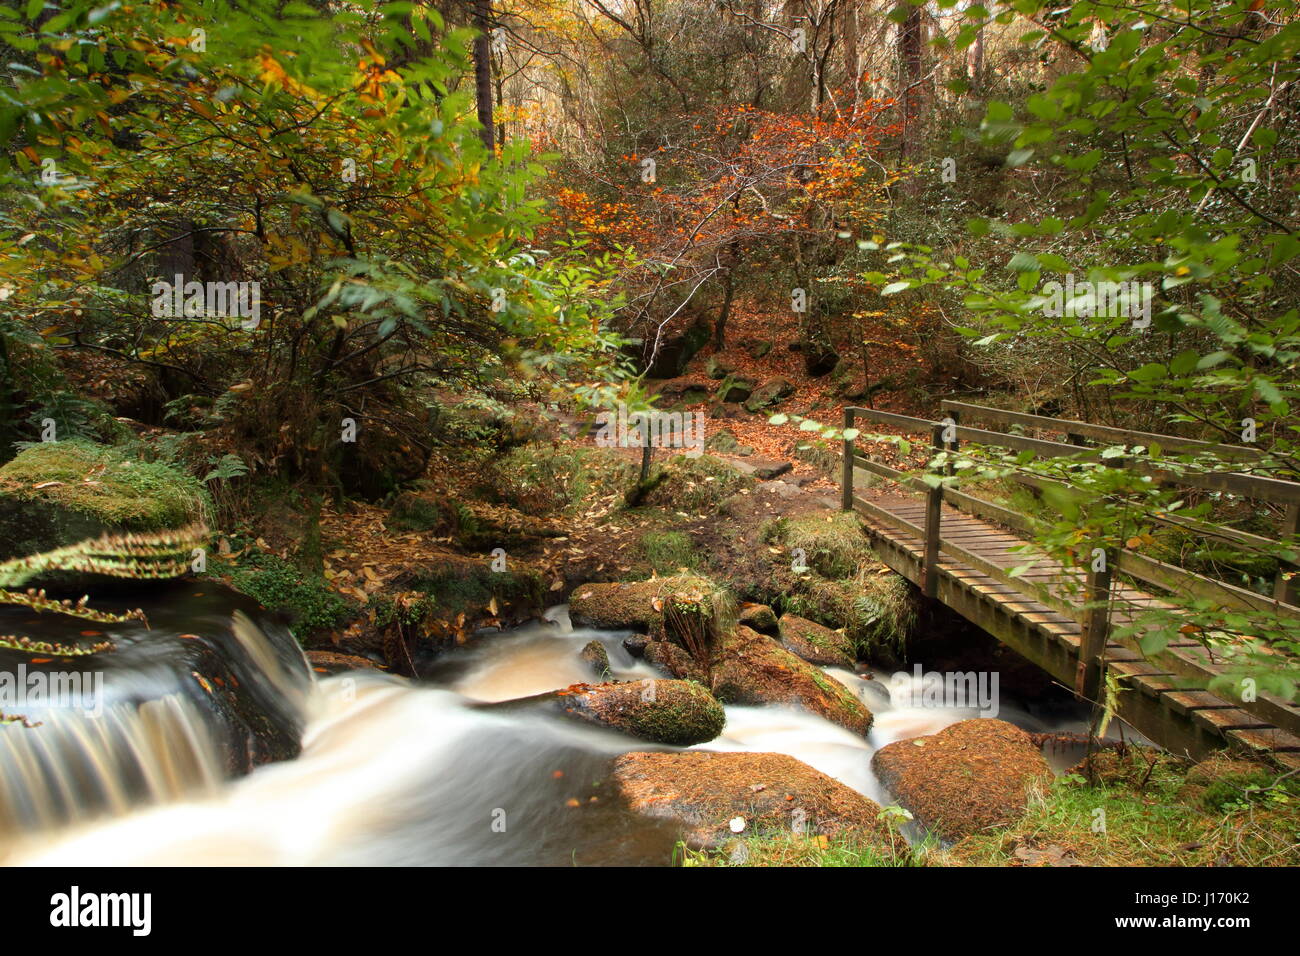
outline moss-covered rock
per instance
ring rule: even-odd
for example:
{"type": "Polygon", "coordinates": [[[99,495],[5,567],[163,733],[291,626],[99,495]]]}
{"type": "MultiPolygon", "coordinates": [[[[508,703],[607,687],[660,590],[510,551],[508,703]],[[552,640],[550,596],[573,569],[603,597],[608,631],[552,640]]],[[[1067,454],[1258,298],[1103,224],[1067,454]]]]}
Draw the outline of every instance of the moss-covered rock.
{"type": "Polygon", "coordinates": [[[401,531],[427,531],[436,530],[446,525],[446,517],[440,505],[428,496],[414,491],[404,491],[397,496],[390,510],[385,523],[389,529],[401,531]]]}
{"type": "Polygon", "coordinates": [[[746,402],[754,392],[756,384],[753,380],[746,377],[734,374],[728,374],[721,382],[714,396],[717,401],[725,403],[739,403],[746,402]]]}
{"type": "Polygon", "coordinates": [[[52,551],[92,539],[104,539],[105,546],[62,566],[77,570],[43,569],[33,580],[72,584],[90,573],[146,578],[178,576],[189,570],[192,549],[207,545],[206,517],[211,507],[202,485],[193,477],[161,463],[130,460],[117,449],[78,440],[31,445],[0,469],[0,562],[52,551]]]}
{"type": "Polygon", "coordinates": [[[854,732],[865,736],[871,728],[873,715],[853,693],[820,670],[781,647],[771,638],[741,625],[726,642],[719,663],[713,670],[712,684],[715,695],[724,702],[743,704],[781,704],[806,709],[854,732]]]}
{"type": "Polygon", "coordinates": [[[681,753],[628,753],[615,760],[613,777],[623,799],[634,812],[651,818],[676,820],[684,827],[683,837],[692,848],[718,848],[734,837],[731,821],[739,817],[742,836],[788,833],[833,837],[853,830],[869,835],[892,853],[903,849],[902,839],[877,820],[881,808],[869,799],[788,755],[771,753],[689,752],[681,753]]]}
{"type": "Polygon", "coordinates": [[[708,683],[708,673],[701,663],[679,645],[668,640],[649,641],[645,646],[642,653],[644,660],[664,673],[676,678],[697,681],[701,683],[708,683]]]}
{"type": "Polygon", "coordinates": [[[573,623],[602,628],[648,631],[660,624],[662,617],[662,597],[676,590],[712,590],[712,585],[704,579],[689,574],[637,582],[583,584],[573,590],[569,600],[569,613],[573,623]]]}
{"type": "Polygon", "coordinates": [[[778,620],[772,608],[764,604],[745,603],[739,608],[738,623],[764,634],[774,635],[778,633],[778,620]]]}
{"type": "Polygon", "coordinates": [[[794,393],[795,388],[790,382],[783,378],[776,378],[756,388],[744,403],[745,410],[756,413],[777,404],[794,393]]]}
{"type": "Polygon", "coordinates": [[[706,364],[706,372],[711,379],[718,380],[724,379],[734,371],[732,364],[719,356],[715,355],[709,358],[706,364]]]}
{"type": "Polygon", "coordinates": [[[580,659],[592,669],[596,676],[603,678],[610,672],[610,662],[607,649],[599,640],[592,640],[583,647],[579,655],[580,659]]]}
{"type": "Polygon", "coordinates": [[[722,501],[744,490],[752,489],[756,482],[751,476],[743,474],[725,462],[710,455],[701,455],[695,458],[685,455],[678,455],[669,459],[654,472],[655,481],[642,500],[642,504],[691,513],[714,513],[722,501]]]}
{"type": "Polygon", "coordinates": [[[305,655],[314,672],[324,675],[336,674],[359,670],[380,670],[379,666],[367,658],[356,655],[320,650],[307,650],[305,655]]]}
{"type": "Polygon", "coordinates": [[[778,623],[781,643],[783,647],[810,663],[826,666],[852,667],[855,662],[855,654],[852,644],[842,632],[836,631],[796,615],[785,614],[778,623]]]}
{"type": "Polygon", "coordinates": [[[725,724],[725,714],[721,704],[703,687],[693,682],[677,680],[643,680],[632,682],[575,685],[558,692],[554,699],[563,713],[649,741],[676,746],[689,746],[710,741],[719,735],[725,724]]]}
{"type": "Polygon", "coordinates": [[[1031,787],[1052,779],[1051,769],[1026,732],[1006,722],[994,719],[974,719],[953,724],[938,733],[895,742],[878,750],[871,765],[883,785],[913,814],[921,825],[945,840],[954,841],[988,828],[1012,824],[1024,815],[1031,787]]]}

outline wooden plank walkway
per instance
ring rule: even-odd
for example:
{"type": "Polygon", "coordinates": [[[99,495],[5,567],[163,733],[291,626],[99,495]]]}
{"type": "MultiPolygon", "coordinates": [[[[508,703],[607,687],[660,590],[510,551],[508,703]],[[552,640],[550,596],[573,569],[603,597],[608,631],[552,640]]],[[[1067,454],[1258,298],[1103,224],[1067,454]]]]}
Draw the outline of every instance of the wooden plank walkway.
{"type": "MultiPolygon", "coordinates": [[[[1025,533],[954,507],[946,498],[977,500],[926,489],[924,498],[905,489],[924,490],[905,478],[897,480],[904,490],[854,493],[868,471],[880,477],[887,470],[856,456],[846,442],[854,469],[845,468],[846,501],[862,516],[874,546],[884,563],[1064,683],[1097,699],[1097,682],[1088,683],[1087,631],[1095,625],[1085,595],[1100,583],[1091,576],[1065,567],[1030,544],[1025,533]],[[1011,570],[1028,565],[1030,569],[1012,577],[1011,570]],[[930,540],[926,531],[937,531],[937,540],[930,540]]],[[[1091,669],[1101,660],[1127,690],[1119,695],[1118,715],[1141,733],[1170,750],[1197,758],[1228,746],[1268,755],[1288,769],[1300,769],[1300,704],[1261,692],[1254,701],[1231,700],[1203,689],[1224,669],[1199,642],[1187,638],[1170,643],[1161,653],[1145,657],[1131,641],[1113,640],[1112,629],[1135,621],[1147,608],[1177,608],[1160,596],[1107,576],[1097,594],[1110,594],[1091,669]]],[[[993,506],[995,515],[1014,520],[993,506]]]]}

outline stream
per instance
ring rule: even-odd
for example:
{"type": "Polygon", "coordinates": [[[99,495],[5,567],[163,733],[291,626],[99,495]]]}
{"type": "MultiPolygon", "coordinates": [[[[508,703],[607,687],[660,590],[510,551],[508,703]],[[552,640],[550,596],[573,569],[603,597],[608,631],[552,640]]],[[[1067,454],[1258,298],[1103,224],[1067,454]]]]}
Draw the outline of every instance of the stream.
{"type": "MultiPolygon", "coordinates": [[[[202,707],[181,693],[167,693],[145,704],[111,704],[103,716],[55,715],[39,730],[0,724],[0,863],[43,865],[665,865],[672,861],[677,829],[624,811],[605,780],[611,760],[625,751],[670,749],[554,715],[489,706],[594,679],[578,652],[594,638],[608,649],[612,680],[630,680],[661,676],[626,651],[621,641],[631,633],[571,627],[565,606],[549,609],[544,618],[504,632],[487,631],[432,662],[419,685],[375,672],[351,672],[300,686],[285,661],[285,640],[272,623],[251,615],[243,598],[208,586],[211,605],[228,601],[226,621],[207,619],[204,634],[232,635],[247,685],[273,689],[294,707],[302,730],[300,753],[231,778],[227,750],[202,707]]],[[[866,677],[832,668],[826,671],[858,694],[875,714],[874,728],[865,739],[809,713],[782,707],[726,706],[727,726],[720,737],[694,749],[787,753],[884,805],[894,802],[870,772],[871,755],[892,741],[929,733],[980,714],[974,709],[893,704],[914,678],[866,677]]],[[[1046,713],[1003,696],[997,716],[1032,732],[1083,731],[1083,713],[1065,706],[1046,713]]],[[[1079,759],[1079,750],[1069,747],[1044,753],[1058,773],[1079,759]]],[[[165,611],[149,608],[153,640],[161,646],[165,611]]],[[[173,620],[166,635],[181,637],[173,620]]]]}

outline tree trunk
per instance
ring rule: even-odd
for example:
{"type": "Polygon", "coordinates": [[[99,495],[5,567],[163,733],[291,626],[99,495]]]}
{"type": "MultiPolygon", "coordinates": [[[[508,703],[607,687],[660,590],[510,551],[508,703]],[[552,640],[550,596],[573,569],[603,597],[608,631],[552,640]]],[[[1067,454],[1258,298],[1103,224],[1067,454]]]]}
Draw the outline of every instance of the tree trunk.
{"type": "Polygon", "coordinates": [[[714,327],[713,345],[716,351],[722,351],[725,346],[725,331],[732,305],[734,290],[733,267],[728,267],[724,273],[724,296],[721,308],[714,327]]]}
{"type": "Polygon", "coordinates": [[[494,150],[493,93],[491,51],[492,9],[490,0],[473,0],[473,23],[478,32],[473,45],[473,55],[475,67],[475,82],[478,119],[482,127],[480,137],[489,151],[494,150]]]}
{"type": "Polygon", "coordinates": [[[981,26],[977,31],[975,39],[968,52],[968,73],[971,90],[976,93],[982,93],[982,78],[984,70],[984,48],[983,27],[981,26]]]}
{"type": "Polygon", "coordinates": [[[844,38],[844,53],[846,77],[851,93],[851,102],[855,108],[859,101],[861,63],[860,58],[858,13],[856,0],[848,0],[845,11],[844,38]]]}
{"type": "Polygon", "coordinates": [[[905,17],[901,23],[899,37],[900,83],[904,127],[901,142],[901,155],[905,159],[915,156],[919,151],[921,135],[921,92],[923,31],[921,15],[921,8],[904,3],[905,17]]]}

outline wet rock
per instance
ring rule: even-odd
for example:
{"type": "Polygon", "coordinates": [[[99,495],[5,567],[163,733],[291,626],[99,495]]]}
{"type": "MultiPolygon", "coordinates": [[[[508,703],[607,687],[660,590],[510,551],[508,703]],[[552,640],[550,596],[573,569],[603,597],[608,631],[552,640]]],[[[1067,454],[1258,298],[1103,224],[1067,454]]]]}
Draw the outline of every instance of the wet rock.
{"type": "Polygon", "coordinates": [[[596,675],[603,678],[610,672],[610,663],[608,653],[603,644],[597,640],[592,640],[583,647],[579,655],[581,660],[593,669],[596,675]]]}
{"type": "Polygon", "coordinates": [[[746,410],[756,413],[777,404],[794,393],[795,387],[788,381],[782,378],[776,378],[756,388],[744,404],[746,410]]]}
{"type": "Polygon", "coordinates": [[[730,822],[738,816],[743,822],[742,834],[802,833],[832,837],[854,830],[874,835],[882,848],[901,853],[904,849],[900,839],[877,820],[880,807],[857,792],[785,754],[686,752],[682,753],[629,753],[616,758],[613,777],[620,794],[634,812],[652,818],[674,820],[683,827],[685,841],[694,848],[718,849],[734,836],[730,822]]]}
{"type": "Polygon", "coordinates": [[[773,639],[744,626],[739,626],[724,647],[720,660],[713,670],[712,684],[715,695],[725,702],[743,704],[781,704],[798,707],[819,715],[864,737],[870,731],[873,716],[857,697],[840,683],[777,644],[773,639]]]}
{"type": "Polygon", "coordinates": [[[706,670],[692,655],[679,645],[667,640],[649,642],[644,649],[644,659],[648,663],[674,678],[692,680],[705,684],[709,683],[706,670]]]}
{"type": "Polygon", "coordinates": [[[988,828],[1009,825],[1024,815],[1031,786],[1051,779],[1051,769],[1026,732],[1002,720],[976,719],[955,723],[936,734],[898,741],[882,748],[873,756],[872,767],[880,780],[915,817],[920,824],[943,839],[951,842],[988,828]]]}
{"type": "Polygon", "coordinates": [[[633,635],[623,640],[622,644],[625,650],[634,658],[639,659],[643,657],[647,646],[650,642],[650,638],[646,635],[633,635]]]}
{"type": "Polygon", "coordinates": [[[778,633],[778,620],[773,610],[767,605],[746,603],[741,606],[738,617],[738,623],[764,634],[774,635],[778,633]]]}
{"type": "Polygon", "coordinates": [[[377,670],[381,669],[376,663],[364,657],[358,655],[319,650],[311,650],[304,653],[314,672],[318,674],[331,675],[356,670],[377,670]]]}
{"type": "Polygon", "coordinates": [[[812,664],[850,668],[855,664],[856,655],[852,644],[842,632],[833,630],[815,622],[787,613],[779,620],[779,631],[781,643],[784,648],[812,664]]]}
{"type": "Polygon", "coordinates": [[[553,700],[563,713],[649,741],[676,746],[689,746],[710,741],[719,735],[725,724],[725,714],[722,706],[704,687],[689,681],[664,679],[602,684],[578,684],[556,693],[553,700]]]}

